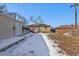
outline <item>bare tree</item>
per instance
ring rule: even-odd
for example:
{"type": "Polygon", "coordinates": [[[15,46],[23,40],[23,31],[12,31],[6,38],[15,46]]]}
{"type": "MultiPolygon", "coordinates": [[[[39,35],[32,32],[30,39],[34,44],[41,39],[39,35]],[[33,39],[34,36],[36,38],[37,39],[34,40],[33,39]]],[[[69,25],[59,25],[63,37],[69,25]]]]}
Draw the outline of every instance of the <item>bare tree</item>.
{"type": "Polygon", "coordinates": [[[39,16],[33,21],[38,24],[43,24],[44,22],[42,18],[40,17],[42,16],[39,16]]]}
{"type": "Polygon", "coordinates": [[[12,17],[16,19],[17,15],[16,11],[15,13],[13,12],[8,12],[8,14],[12,17]]]}
{"type": "Polygon", "coordinates": [[[23,23],[27,25],[28,23],[27,19],[24,17],[22,17],[23,21],[23,23]]]}
{"type": "Polygon", "coordinates": [[[27,25],[28,23],[27,19],[23,16],[22,16],[19,14],[17,14],[18,20],[23,22],[23,23],[27,25]]]}
{"type": "Polygon", "coordinates": [[[7,8],[5,4],[0,4],[0,12],[7,12],[7,8]]]}
{"type": "Polygon", "coordinates": [[[33,19],[33,16],[30,16],[29,20],[31,21],[35,21],[33,19]]]}

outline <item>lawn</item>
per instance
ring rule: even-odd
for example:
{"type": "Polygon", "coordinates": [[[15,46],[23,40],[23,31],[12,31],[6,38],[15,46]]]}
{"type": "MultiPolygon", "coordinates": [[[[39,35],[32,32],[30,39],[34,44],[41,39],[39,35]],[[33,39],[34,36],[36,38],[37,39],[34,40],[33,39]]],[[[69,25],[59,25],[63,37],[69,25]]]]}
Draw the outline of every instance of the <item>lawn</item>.
{"type": "Polygon", "coordinates": [[[61,33],[61,35],[57,33],[53,34],[52,33],[48,35],[52,40],[56,40],[54,41],[58,44],[58,48],[59,47],[63,50],[69,55],[74,56],[79,56],[79,37],[71,36],[62,35],[61,33]]]}

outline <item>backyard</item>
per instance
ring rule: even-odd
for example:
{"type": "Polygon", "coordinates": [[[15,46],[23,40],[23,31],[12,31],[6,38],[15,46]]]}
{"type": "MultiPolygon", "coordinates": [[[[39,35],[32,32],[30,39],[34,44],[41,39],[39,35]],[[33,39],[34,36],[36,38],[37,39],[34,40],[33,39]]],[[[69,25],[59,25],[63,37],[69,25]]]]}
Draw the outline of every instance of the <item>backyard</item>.
{"type": "Polygon", "coordinates": [[[67,53],[67,54],[72,56],[73,55],[77,55],[75,56],[79,55],[79,37],[77,36],[69,36],[57,33],[53,33],[52,35],[52,33],[48,35],[51,39],[55,41],[55,43],[57,43],[59,48],[60,48],[67,53]]]}

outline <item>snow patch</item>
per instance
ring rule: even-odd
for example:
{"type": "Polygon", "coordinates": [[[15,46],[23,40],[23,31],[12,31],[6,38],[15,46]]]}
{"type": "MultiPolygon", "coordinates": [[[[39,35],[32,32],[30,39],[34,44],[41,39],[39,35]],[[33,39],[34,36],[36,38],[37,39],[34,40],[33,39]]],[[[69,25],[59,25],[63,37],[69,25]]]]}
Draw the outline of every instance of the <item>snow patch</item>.
{"type": "Polygon", "coordinates": [[[48,47],[50,55],[53,56],[66,56],[66,53],[65,55],[64,51],[61,50],[58,46],[58,44],[54,43],[54,41],[48,38],[50,37],[46,36],[42,33],[40,33],[44,39],[48,47]],[[62,53],[59,53],[60,52],[62,53]]]}
{"type": "Polygon", "coordinates": [[[44,40],[43,41],[43,37],[39,34],[35,34],[35,35],[28,39],[28,41],[26,38],[26,41],[15,49],[11,55],[14,56],[16,55],[21,56],[49,56],[49,51],[47,46],[44,40]]]}
{"type": "Polygon", "coordinates": [[[58,49],[58,44],[54,43],[54,41],[52,40],[47,36],[42,33],[36,34],[30,33],[26,35],[23,36],[26,37],[24,41],[19,43],[20,44],[17,44],[14,46],[10,48],[5,51],[1,52],[0,55],[9,56],[51,56],[49,55],[54,56],[64,56],[67,54],[59,53],[63,51],[59,48],[58,49]]]}

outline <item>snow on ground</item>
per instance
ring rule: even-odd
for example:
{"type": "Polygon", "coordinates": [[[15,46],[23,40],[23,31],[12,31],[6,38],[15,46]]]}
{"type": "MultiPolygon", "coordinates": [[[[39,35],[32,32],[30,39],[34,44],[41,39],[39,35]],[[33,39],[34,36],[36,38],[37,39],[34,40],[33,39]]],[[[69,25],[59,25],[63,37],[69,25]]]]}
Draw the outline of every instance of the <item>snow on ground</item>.
{"type": "Polygon", "coordinates": [[[13,55],[26,56],[49,56],[49,51],[47,46],[44,40],[43,41],[43,37],[39,34],[36,34],[27,40],[22,44],[14,50],[14,52],[10,55],[15,56],[13,55]]]}
{"type": "Polygon", "coordinates": [[[44,39],[49,49],[49,52],[51,56],[66,56],[65,52],[63,51],[59,48],[58,49],[58,44],[54,43],[54,41],[52,40],[47,36],[41,33],[40,33],[44,39]],[[57,53],[60,51],[61,51],[61,53],[57,53]]]}
{"type": "MultiPolygon", "coordinates": [[[[0,56],[7,56],[11,55],[11,54],[18,46],[24,42],[26,41],[24,40],[15,45],[4,51],[0,52],[0,56]]],[[[27,38],[27,39],[32,35],[34,34],[32,33],[30,33],[22,36],[28,37],[27,38]]],[[[6,40],[9,40],[7,39],[5,39],[1,41],[0,42],[5,43],[6,40]]],[[[13,38],[12,37],[12,39],[13,39],[13,38]]],[[[12,40],[11,39],[11,41],[12,41],[12,40]]]]}
{"type": "Polygon", "coordinates": [[[33,34],[33,36],[29,37],[32,33],[31,33],[27,35],[23,35],[26,37],[24,41],[21,42],[10,48],[5,51],[1,52],[0,55],[2,55],[9,56],[7,55],[12,56],[51,56],[49,55],[54,56],[64,56],[67,54],[62,54],[57,52],[62,50],[56,46],[58,45],[51,40],[45,35],[43,33],[33,34]]]}
{"type": "Polygon", "coordinates": [[[63,32],[63,35],[70,36],[70,33],[69,32],[65,32],[64,34],[63,32]]]}
{"type": "Polygon", "coordinates": [[[29,33],[29,34],[17,37],[7,38],[9,39],[4,39],[0,41],[0,50],[7,46],[8,46],[17,42],[24,39],[26,37],[24,36],[28,37],[33,34],[31,33],[29,33]]]}

